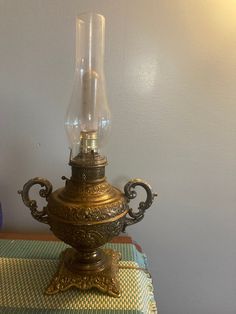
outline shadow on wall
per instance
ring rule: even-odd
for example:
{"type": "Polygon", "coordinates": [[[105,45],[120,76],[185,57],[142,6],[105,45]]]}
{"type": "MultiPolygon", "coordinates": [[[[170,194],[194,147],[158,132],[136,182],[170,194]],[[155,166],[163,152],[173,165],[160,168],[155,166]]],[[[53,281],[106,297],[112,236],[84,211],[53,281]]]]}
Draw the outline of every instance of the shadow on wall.
{"type": "MultiPolygon", "coordinates": [[[[1,160],[1,169],[2,169],[0,181],[0,201],[1,205],[0,212],[0,226],[1,230],[5,226],[13,226],[16,221],[16,216],[18,221],[22,218],[19,217],[20,213],[21,201],[17,191],[22,187],[28,176],[30,173],[30,177],[34,174],[32,165],[37,163],[37,151],[32,159],[32,153],[36,148],[32,148],[33,138],[33,133],[30,129],[32,126],[32,117],[26,117],[29,113],[25,112],[24,108],[20,107],[17,107],[16,101],[9,103],[4,104],[9,108],[5,115],[2,125],[4,130],[6,128],[3,123],[11,123],[11,127],[5,136],[2,136],[0,140],[0,145],[2,149],[1,160]],[[27,126],[24,118],[29,118],[29,123],[27,126]]],[[[38,120],[35,116],[34,120],[38,120]]]]}

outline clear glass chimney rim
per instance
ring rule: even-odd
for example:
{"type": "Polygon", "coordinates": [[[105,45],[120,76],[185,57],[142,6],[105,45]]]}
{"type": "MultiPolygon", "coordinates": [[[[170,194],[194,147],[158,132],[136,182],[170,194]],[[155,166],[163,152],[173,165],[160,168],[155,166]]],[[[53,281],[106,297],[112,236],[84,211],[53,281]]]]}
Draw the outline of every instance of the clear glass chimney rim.
{"type": "Polygon", "coordinates": [[[104,24],[105,22],[105,18],[102,14],[90,11],[86,12],[83,12],[77,15],[77,19],[84,21],[91,20],[97,18],[97,19],[101,19],[104,24]]]}
{"type": "Polygon", "coordinates": [[[76,21],[76,68],[84,68],[85,71],[95,70],[99,72],[103,71],[104,61],[105,39],[105,17],[97,13],[90,12],[86,13],[83,13],[77,16],[76,21]]]}

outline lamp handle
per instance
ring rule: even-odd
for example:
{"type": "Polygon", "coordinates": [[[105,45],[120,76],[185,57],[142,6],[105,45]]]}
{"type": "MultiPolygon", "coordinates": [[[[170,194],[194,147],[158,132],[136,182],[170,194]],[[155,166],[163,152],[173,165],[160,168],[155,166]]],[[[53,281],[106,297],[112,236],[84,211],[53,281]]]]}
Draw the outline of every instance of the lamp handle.
{"type": "Polygon", "coordinates": [[[37,202],[35,200],[31,200],[29,197],[29,190],[30,190],[32,186],[37,185],[37,184],[44,188],[39,190],[39,195],[47,200],[52,191],[52,184],[47,180],[43,178],[38,177],[34,177],[36,178],[31,179],[26,183],[24,184],[23,188],[24,189],[17,192],[21,195],[24,204],[29,208],[33,217],[40,222],[48,224],[48,217],[46,211],[46,207],[42,207],[44,208],[42,210],[38,210],[37,202]]]}
{"type": "Polygon", "coordinates": [[[152,193],[152,189],[150,185],[140,179],[132,179],[125,185],[124,190],[128,203],[131,201],[129,200],[136,198],[137,194],[135,190],[136,186],[140,186],[144,188],[147,194],[146,200],[139,203],[138,209],[137,213],[131,208],[130,207],[128,213],[130,217],[125,217],[125,221],[123,229],[124,232],[126,228],[126,227],[130,225],[134,224],[140,221],[144,218],[145,211],[152,205],[154,199],[157,195],[158,194],[152,193]]]}

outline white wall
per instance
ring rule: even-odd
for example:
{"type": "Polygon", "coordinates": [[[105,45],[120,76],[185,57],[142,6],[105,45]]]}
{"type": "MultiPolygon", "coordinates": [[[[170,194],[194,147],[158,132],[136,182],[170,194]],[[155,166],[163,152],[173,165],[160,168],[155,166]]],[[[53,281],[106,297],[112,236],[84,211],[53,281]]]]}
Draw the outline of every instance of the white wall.
{"type": "Polygon", "coordinates": [[[141,177],[150,182],[159,197],[142,222],[130,228],[129,232],[141,243],[149,258],[155,286],[160,304],[161,314],[236,314],[236,308],[236,141],[236,4],[235,0],[158,0],[115,1],[11,0],[0,0],[0,183],[0,198],[4,212],[4,229],[10,231],[33,232],[47,232],[48,228],[34,220],[16,192],[30,178],[37,176],[47,177],[56,188],[62,185],[60,175],[69,175],[67,143],[63,127],[63,120],[72,87],[74,59],[74,17],[81,12],[93,10],[105,14],[107,25],[106,56],[106,73],[109,99],[113,115],[113,126],[112,137],[107,148],[110,165],[106,171],[110,181],[121,187],[130,177],[141,177]]]}

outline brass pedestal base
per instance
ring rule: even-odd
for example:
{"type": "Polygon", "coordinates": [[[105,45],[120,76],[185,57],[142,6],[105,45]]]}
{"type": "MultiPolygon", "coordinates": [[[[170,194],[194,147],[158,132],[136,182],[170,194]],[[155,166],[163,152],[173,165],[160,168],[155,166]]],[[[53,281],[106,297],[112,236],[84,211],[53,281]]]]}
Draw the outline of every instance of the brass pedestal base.
{"type": "Polygon", "coordinates": [[[57,271],[50,283],[45,292],[47,294],[55,294],[61,291],[67,290],[71,287],[75,287],[79,289],[84,290],[95,288],[114,297],[120,297],[120,291],[118,279],[117,277],[118,273],[118,263],[121,258],[121,254],[111,249],[103,249],[102,251],[106,260],[105,267],[98,269],[86,271],[87,270],[73,270],[73,268],[69,266],[71,260],[75,259],[76,252],[73,248],[69,248],[61,253],[59,266],[57,271]]]}

